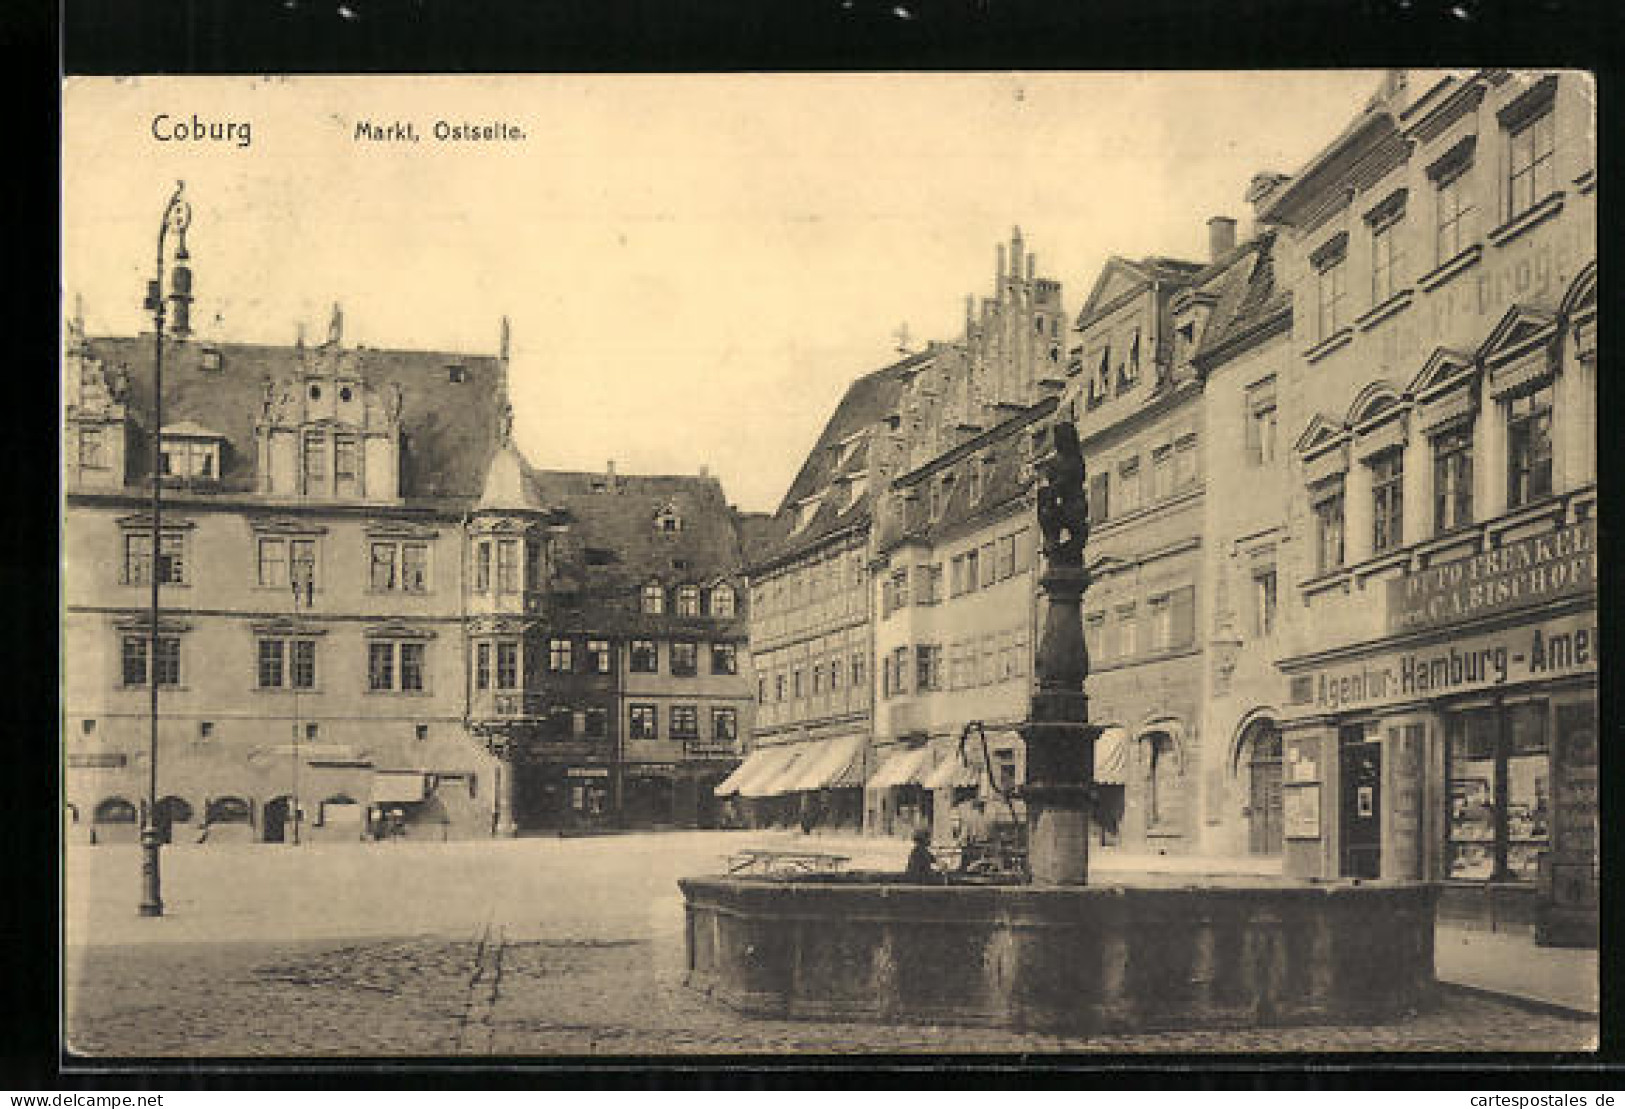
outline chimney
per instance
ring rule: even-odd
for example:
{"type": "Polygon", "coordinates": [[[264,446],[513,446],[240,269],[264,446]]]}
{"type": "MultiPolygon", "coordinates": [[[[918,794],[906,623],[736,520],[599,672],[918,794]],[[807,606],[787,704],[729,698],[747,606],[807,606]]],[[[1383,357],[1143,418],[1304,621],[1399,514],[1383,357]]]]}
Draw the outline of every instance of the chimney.
{"type": "Polygon", "coordinates": [[[709,468],[707,464],[700,464],[698,475],[701,479],[707,479],[711,476],[709,468]]]}
{"type": "Polygon", "coordinates": [[[1207,221],[1209,244],[1210,262],[1216,262],[1231,251],[1236,246],[1236,222],[1233,218],[1225,216],[1214,216],[1207,221]]]}

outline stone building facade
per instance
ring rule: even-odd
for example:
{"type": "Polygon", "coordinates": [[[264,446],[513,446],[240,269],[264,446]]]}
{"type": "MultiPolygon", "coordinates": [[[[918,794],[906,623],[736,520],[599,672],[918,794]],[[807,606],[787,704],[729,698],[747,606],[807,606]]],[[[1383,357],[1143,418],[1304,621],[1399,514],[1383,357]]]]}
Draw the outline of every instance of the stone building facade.
{"type": "Polygon", "coordinates": [[[1556,943],[1596,936],[1596,328],[1594,87],[1584,74],[1481,71],[1393,75],[1364,112],[1265,206],[1261,217],[1280,230],[1277,268],[1295,303],[1288,375],[1303,403],[1288,430],[1290,556],[1281,559],[1282,591],[1294,614],[1283,628],[1286,867],[1291,874],[1419,877],[1446,883],[1445,912],[1480,917],[1499,927],[1534,927],[1556,943]]]}
{"type": "Polygon", "coordinates": [[[406,835],[442,838],[593,824],[716,822],[711,786],[734,768],[752,710],[738,518],[711,477],[622,477],[531,470],[508,442],[507,325],[497,356],[344,347],[337,309],[325,343],[277,347],[174,336],[165,339],[162,457],[165,511],[155,560],[150,509],[154,337],[95,338],[70,321],[65,355],[64,788],[69,837],[104,842],[135,839],[147,791],[150,685],[159,682],[158,824],[173,841],[357,839],[384,820],[406,835]],[[152,575],[159,575],[161,619],[153,652],[149,608],[152,575]],[[646,641],[659,653],[651,670],[642,666],[646,641]]]}

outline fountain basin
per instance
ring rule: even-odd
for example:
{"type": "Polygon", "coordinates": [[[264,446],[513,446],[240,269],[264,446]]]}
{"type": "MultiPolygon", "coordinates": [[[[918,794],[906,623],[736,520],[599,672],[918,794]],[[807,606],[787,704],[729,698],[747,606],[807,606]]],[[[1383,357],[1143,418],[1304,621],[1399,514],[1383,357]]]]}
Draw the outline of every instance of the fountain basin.
{"type": "Polygon", "coordinates": [[[1141,876],[1082,887],[1045,887],[972,880],[948,884],[906,884],[895,876],[845,874],[800,879],[697,877],[680,881],[686,903],[687,983],[736,1011],[760,1017],[976,1024],[1063,1033],[1393,1020],[1427,1003],[1435,984],[1433,950],[1437,886],[1411,882],[1301,882],[1252,877],[1141,876]]]}

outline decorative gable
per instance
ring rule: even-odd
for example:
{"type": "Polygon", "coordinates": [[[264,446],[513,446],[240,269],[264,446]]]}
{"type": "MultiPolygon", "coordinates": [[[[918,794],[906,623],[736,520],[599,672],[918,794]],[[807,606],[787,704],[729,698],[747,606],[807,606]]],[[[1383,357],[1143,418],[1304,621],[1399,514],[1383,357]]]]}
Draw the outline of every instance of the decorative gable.
{"type": "Polygon", "coordinates": [[[1096,313],[1104,310],[1118,300],[1144,287],[1148,278],[1141,270],[1120,257],[1114,256],[1108,259],[1078,316],[1080,327],[1096,313]]]}

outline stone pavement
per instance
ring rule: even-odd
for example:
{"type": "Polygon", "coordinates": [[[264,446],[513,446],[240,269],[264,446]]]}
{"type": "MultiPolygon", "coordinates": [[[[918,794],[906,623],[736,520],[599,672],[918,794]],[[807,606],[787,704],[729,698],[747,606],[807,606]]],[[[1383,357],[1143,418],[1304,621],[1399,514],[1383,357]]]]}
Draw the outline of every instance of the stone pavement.
{"type": "Polygon", "coordinates": [[[1597,1017],[1599,1013],[1599,956],[1596,950],[1537,947],[1530,937],[1441,925],[1436,929],[1435,954],[1436,975],[1440,981],[1492,994],[1597,1017]]]}
{"type": "MultiPolygon", "coordinates": [[[[735,1016],[683,986],[682,901],[674,881],[682,874],[713,872],[738,847],[774,845],[764,833],[716,832],[490,843],[197,847],[164,852],[166,918],[138,918],[139,854],[133,847],[70,850],[65,878],[68,946],[64,960],[67,1043],[91,1056],[292,1056],[886,1053],[1584,1051],[1596,1045],[1597,1022],[1512,1006],[1490,996],[1443,993],[1434,1007],[1391,1025],[1249,1030],[1205,1029],[1166,1034],[1068,1039],[991,1029],[764,1021],[735,1016]]],[[[864,865],[900,867],[907,843],[861,841],[864,865]]]]}

